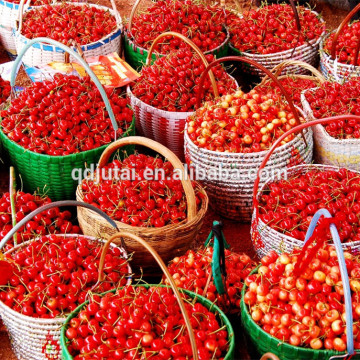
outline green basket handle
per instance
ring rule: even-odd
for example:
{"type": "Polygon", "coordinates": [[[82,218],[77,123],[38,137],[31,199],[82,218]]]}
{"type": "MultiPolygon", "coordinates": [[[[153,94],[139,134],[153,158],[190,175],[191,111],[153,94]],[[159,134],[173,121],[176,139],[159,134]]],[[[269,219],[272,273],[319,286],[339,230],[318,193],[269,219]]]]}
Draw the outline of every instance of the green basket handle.
{"type": "Polygon", "coordinates": [[[43,37],[39,37],[31,40],[22,48],[16,59],[12,68],[11,75],[11,79],[10,84],[12,88],[15,86],[16,77],[21,65],[21,61],[23,57],[26,52],[33,44],[38,43],[47,43],[55,46],[61,49],[75,58],[84,68],[90,77],[97,87],[101,95],[104,102],[112,124],[113,128],[115,132],[115,141],[116,139],[116,133],[118,129],[118,126],[111,106],[105,91],[102,85],[94,73],[84,59],[80,58],[82,57],[72,49],[65,45],[55,40],[43,37]]]}
{"type": "Polygon", "coordinates": [[[217,291],[221,295],[226,293],[226,287],[223,281],[223,277],[226,279],[225,254],[225,249],[229,248],[229,244],[227,243],[222,230],[223,225],[222,222],[214,221],[212,229],[205,243],[205,246],[208,246],[213,237],[213,254],[211,266],[212,266],[213,281],[217,291]]]}
{"type": "Polygon", "coordinates": [[[115,221],[111,219],[108,215],[101,210],[94,206],[86,203],[72,200],[67,200],[65,201],[59,201],[47,204],[33,211],[16,224],[3,238],[0,243],[0,249],[2,249],[18,230],[23,226],[35,216],[45,211],[56,207],[71,206],[78,206],[87,208],[95,212],[101,216],[113,227],[118,231],[119,231],[115,221]]]}

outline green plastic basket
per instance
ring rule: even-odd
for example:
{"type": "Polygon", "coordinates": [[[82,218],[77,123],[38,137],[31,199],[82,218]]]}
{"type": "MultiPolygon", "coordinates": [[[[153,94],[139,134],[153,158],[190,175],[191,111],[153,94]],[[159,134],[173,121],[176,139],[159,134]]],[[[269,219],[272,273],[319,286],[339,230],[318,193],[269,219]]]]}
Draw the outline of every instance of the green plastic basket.
{"type": "MultiPolygon", "coordinates": [[[[261,355],[265,353],[270,352],[278,356],[282,360],[329,360],[332,356],[339,357],[344,357],[345,352],[339,352],[331,350],[315,350],[307,348],[293,346],[278,339],[272,336],[266,332],[257,324],[253,320],[244,301],[244,297],[247,286],[244,284],[242,291],[242,297],[240,306],[241,310],[241,318],[243,326],[257,350],[261,355]]],[[[357,354],[352,357],[352,359],[360,359],[360,354],[358,351],[357,354]]],[[[250,273],[255,274],[259,267],[250,273]]]]}
{"type": "MultiPolygon", "coordinates": [[[[138,71],[145,65],[148,53],[148,50],[138,46],[134,43],[133,39],[129,37],[126,31],[123,37],[125,37],[124,46],[124,50],[126,62],[132,66],[132,67],[138,71]]],[[[204,54],[213,54],[217,59],[224,57],[228,55],[229,45],[229,34],[227,30],[227,37],[223,44],[216,48],[210,51],[205,52],[204,54]]],[[[165,56],[161,54],[152,54],[152,59],[151,64],[159,57],[165,56]]]]}
{"type": "MultiPolygon", "coordinates": [[[[87,167],[94,163],[94,168],[102,153],[109,144],[107,144],[98,148],[76,154],[61,156],[52,156],[33,152],[22,147],[8,138],[3,132],[0,126],[0,137],[5,155],[14,167],[21,178],[25,191],[32,192],[38,190],[45,193],[53,200],[61,200],[74,199],[78,181],[74,180],[72,176],[73,169],[77,169],[75,175],[83,172],[87,167]]],[[[17,72],[21,64],[22,57],[30,46],[38,42],[44,42],[56,45],[76,58],[87,71],[99,90],[102,96],[115,131],[117,128],[116,121],[104,89],[95,75],[84,60],[70,48],[54,40],[45,38],[38,38],[30,41],[23,49],[17,58],[14,64],[11,76],[11,85],[14,86],[17,72]]],[[[135,134],[135,116],[130,126],[123,136],[130,136],[135,134]]],[[[133,153],[133,145],[125,149],[129,153],[133,153]]]]}
{"type": "MultiPolygon", "coordinates": [[[[190,291],[182,289],[178,290],[182,292],[193,298],[196,298],[198,302],[205,306],[212,312],[218,314],[222,322],[226,326],[228,334],[229,344],[229,348],[228,352],[223,360],[234,360],[235,346],[235,337],[233,329],[231,324],[229,320],[223,312],[215,305],[207,299],[190,291]]],[[[66,337],[65,333],[68,325],[71,319],[75,317],[86,304],[88,304],[88,301],[82,304],[69,315],[61,329],[60,343],[62,351],[62,360],[73,360],[73,358],[68,351],[66,343],[66,337]]],[[[143,286],[147,288],[152,286],[163,287],[169,287],[164,285],[152,285],[134,285],[137,286],[143,286]]],[[[111,290],[110,292],[115,292],[115,290],[111,290]]]]}

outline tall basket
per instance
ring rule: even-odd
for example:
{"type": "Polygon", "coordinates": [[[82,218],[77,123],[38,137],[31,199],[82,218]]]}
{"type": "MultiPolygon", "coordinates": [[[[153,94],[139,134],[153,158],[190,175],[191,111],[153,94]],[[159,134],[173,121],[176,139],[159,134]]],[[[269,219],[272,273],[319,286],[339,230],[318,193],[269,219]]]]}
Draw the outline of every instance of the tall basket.
{"type": "Polygon", "coordinates": [[[344,28],[348,24],[351,19],[360,9],[360,4],[358,4],[346,17],[342,22],[338,28],[338,29],[334,31],[335,35],[333,41],[331,52],[329,55],[324,49],[325,42],[330,38],[331,33],[324,37],[320,44],[320,68],[326,79],[330,80],[334,80],[338,82],[342,82],[348,80],[352,77],[356,77],[360,76],[360,66],[356,65],[358,61],[360,46],[360,38],[357,39],[357,45],[355,58],[353,64],[348,64],[342,63],[337,59],[336,54],[336,47],[338,39],[344,28]]]}
{"type": "MultiPolygon", "coordinates": [[[[101,154],[108,145],[104,145],[98,148],[71,155],[61,156],[52,156],[44,154],[35,153],[24,148],[8,138],[0,127],[0,138],[5,152],[10,161],[21,176],[25,190],[31,193],[38,189],[43,190],[48,190],[47,195],[53,200],[74,199],[77,181],[73,179],[72,171],[75,169],[82,171],[91,164],[96,164],[101,154]]],[[[54,40],[43,38],[38,38],[32,40],[22,49],[13,66],[11,77],[11,86],[14,87],[16,75],[19,69],[22,58],[28,49],[40,42],[47,41],[57,47],[61,48],[64,52],[68,52],[84,67],[99,90],[103,99],[115,132],[118,128],[114,114],[104,89],[96,76],[85,61],[76,53],[71,49],[64,45],[54,40]]],[[[129,128],[122,136],[133,135],[135,126],[134,128],[134,121],[129,128]]]]}
{"type": "MultiPolygon", "coordinates": [[[[46,360],[50,359],[61,360],[60,339],[60,330],[67,317],[61,317],[50,319],[36,318],[24,315],[10,308],[4,303],[0,301],[0,315],[10,335],[13,349],[16,355],[19,360],[46,360]]],[[[94,211],[112,226],[116,227],[113,221],[104,213],[93,206],[75,201],[61,201],[46,205],[37,209],[28,215],[17,224],[2,240],[0,244],[0,248],[3,248],[8,240],[23,226],[36,215],[41,213],[46,210],[61,206],[79,206],[86,207],[94,211]]],[[[73,234],[67,234],[63,237],[68,238],[78,236],[85,238],[93,243],[100,242],[105,243],[104,241],[88,236],[73,234]]],[[[17,245],[5,254],[12,254],[23,248],[36,239],[17,245]]],[[[123,257],[127,260],[127,254],[125,250],[120,247],[120,251],[123,257]]],[[[107,251],[108,245],[104,245],[104,252],[107,251]]],[[[128,263],[128,273],[131,274],[131,269],[128,263]]],[[[99,281],[101,278],[101,272],[99,272],[99,281]]],[[[132,282],[130,277],[127,284],[132,282]]]]}
{"type": "MultiPolygon", "coordinates": [[[[203,195],[201,207],[197,210],[195,194],[193,187],[190,180],[183,175],[181,180],[186,197],[187,205],[187,219],[177,224],[172,224],[157,228],[148,228],[131,226],[118,221],[116,223],[118,228],[142,237],[149,244],[155,247],[164,261],[168,262],[175,257],[185,253],[196,239],[202,226],[204,218],[206,214],[208,205],[208,199],[204,190],[197,184],[197,190],[203,195]]],[[[181,174],[185,175],[185,170],[182,163],[171,151],[155,141],[141,137],[128,137],[117,141],[109,146],[102,155],[99,162],[99,170],[106,165],[113,152],[126,145],[142,145],[164,156],[181,174]]],[[[78,215],[79,224],[84,234],[91,235],[99,235],[103,238],[107,239],[114,235],[115,230],[106,223],[94,212],[78,208],[78,215]]],[[[158,269],[154,260],[137,242],[133,242],[129,240],[126,245],[129,253],[134,252],[132,263],[134,267],[142,267],[146,274],[158,275],[158,269]]],[[[77,200],[83,201],[84,197],[80,184],[77,189],[76,196],[77,200]]]]}
{"type": "MultiPolygon", "coordinates": [[[[263,151],[255,153],[227,153],[207,150],[199,147],[192,142],[185,130],[185,158],[190,167],[194,167],[196,173],[206,173],[202,178],[202,183],[206,188],[210,199],[210,203],[217,212],[224,217],[245,222],[250,222],[252,213],[252,196],[255,177],[256,172],[268,151],[263,151]],[[218,174],[217,179],[213,175],[218,174]]],[[[309,164],[312,160],[312,153],[313,149],[312,134],[311,130],[305,132],[303,136],[299,134],[292,140],[278,149],[267,166],[266,171],[267,176],[274,173],[282,172],[286,167],[304,162],[309,164]]],[[[300,123],[298,113],[293,104],[288,94],[272,73],[263,66],[243,57],[232,56],[220,59],[215,61],[209,65],[202,75],[202,80],[199,85],[201,89],[204,78],[212,67],[223,61],[241,61],[257,67],[266,73],[277,85],[281,90],[287,100],[298,123],[300,123]]]]}

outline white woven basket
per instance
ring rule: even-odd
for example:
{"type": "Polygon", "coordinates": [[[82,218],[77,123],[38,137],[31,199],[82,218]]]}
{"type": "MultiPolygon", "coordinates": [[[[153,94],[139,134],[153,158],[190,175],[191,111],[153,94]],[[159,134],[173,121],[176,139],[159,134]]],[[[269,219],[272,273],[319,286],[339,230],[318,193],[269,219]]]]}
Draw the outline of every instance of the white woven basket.
{"type": "MultiPolygon", "coordinates": [[[[50,319],[35,318],[23,315],[13,310],[0,301],[0,315],[8,331],[11,338],[11,343],[16,356],[20,360],[47,360],[51,359],[56,360],[61,360],[60,337],[60,330],[67,317],[50,319]]],[[[70,237],[75,237],[80,236],[94,242],[102,241],[89,236],[74,234],[67,234],[61,236],[70,237]]],[[[35,239],[19,245],[10,250],[7,254],[14,252],[30,243],[37,240],[35,239]]],[[[127,255],[124,249],[119,248],[125,259],[127,255]]],[[[131,275],[131,268],[128,263],[128,271],[131,275]]],[[[114,243],[109,246],[116,246],[114,243]]],[[[128,283],[132,280],[129,278],[128,283]]]]}
{"type": "MultiPolygon", "coordinates": [[[[314,155],[316,162],[322,164],[343,167],[360,172],[360,139],[336,139],[328,134],[323,125],[318,124],[313,126],[314,134],[314,155]]],[[[315,120],[312,109],[305,97],[306,90],[301,95],[302,106],[304,111],[305,117],[308,121],[315,120]]],[[[312,90],[310,89],[306,91],[312,90]]]]}
{"type": "MultiPolygon", "coordinates": [[[[270,70],[271,70],[282,62],[288,60],[295,60],[302,61],[311,65],[317,68],[319,57],[319,46],[322,37],[325,33],[325,30],[322,35],[317,39],[310,40],[308,43],[305,43],[300,46],[293,49],[283,51],[271,54],[253,54],[249,52],[242,52],[235,48],[230,41],[229,45],[233,53],[253,60],[270,70]]],[[[305,69],[297,66],[289,66],[286,71],[295,74],[306,74],[309,72],[305,69]]],[[[248,72],[256,74],[260,76],[264,76],[263,72],[259,69],[251,65],[244,64],[243,68],[248,72]]],[[[324,21],[316,11],[310,11],[314,14],[324,23],[324,21]]]]}
{"type": "MultiPolygon", "coordinates": [[[[103,6],[92,4],[87,4],[79,2],[74,2],[73,5],[80,6],[89,6],[105,10],[109,10],[112,15],[116,18],[117,24],[117,28],[105,37],[98,41],[85,45],[80,45],[85,58],[102,55],[107,55],[114,52],[118,53],[120,52],[122,28],[121,17],[117,11],[103,6]]],[[[65,54],[63,50],[55,46],[43,43],[37,43],[32,45],[30,49],[26,53],[23,58],[23,62],[26,66],[31,67],[43,64],[47,64],[54,61],[61,62],[65,62],[65,54]]],[[[30,40],[21,34],[21,26],[16,30],[15,37],[16,49],[19,54],[21,51],[30,40]]],[[[61,4],[54,4],[51,6],[58,6],[61,4]]],[[[25,13],[29,11],[28,9],[25,13]]]]}
{"type": "Polygon", "coordinates": [[[320,43],[320,67],[321,71],[327,80],[330,80],[340,82],[340,83],[351,78],[360,76],[360,66],[358,66],[347,64],[340,63],[336,57],[335,61],[330,55],[326,53],[324,49],[324,45],[326,41],[331,34],[330,32],[326,37],[324,37],[320,43]]]}
{"type": "MultiPolygon", "coordinates": [[[[193,167],[198,179],[205,187],[211,203],[214,208],[221,216],[232,219],[244,222],[250,222],[252,214],[252,193],[255,180],[258,169],[267,152],[265,151],[254,153],[225,153],[212,151],[200,148],[193,143],[185,130],[185,157],[190,168],[193,167]],[[215,174],[220,174],[221,170],[224,173],[219,178],[215,178],[215,174]]],[[[270,174],[278,174],[288,167],[302,163],[311,163],[312,159],[313,147],[312,132],[310,128],[304,132],[307,143],[307,147],[300,133],[292,141],[276,149],[263,172],[261,183],[263,183],[270,174]],[[293,150],[298,151],[298,156],[294,157],[293,150]]]]}
{"type": "MultiPolygon", "coordinates": [[[[256,219],[256,209],[254,209],[253,214],[251,231],[252,237],[255,230],[259,236],[263,246],[255,249],[259,258],[265,256],[270,250],[274,250],[278,253],[287,252],[291,252],[296,247],[301,249],[303,245],[303,241],[294,238],[283,234],[266,225],[260,218],[256,219]]],[[[312,164],[310,165],[299,165],[288,169],[287,175],[292,176],[298,174],[303,174],[313,169],[328,170],[339,170],[339,168],[337,167],[325,165],[312,164]]],[[[355,252],[360,252],[360,240],[355,242],[350,242],[342,244],[343,249],[350,249],[355,252]]],[[[277,179],[273,177],[273,178],[267,180],[265,184],[262,185],[257,195],[258,200],[261,193],[267,185],[277,179]]]]}

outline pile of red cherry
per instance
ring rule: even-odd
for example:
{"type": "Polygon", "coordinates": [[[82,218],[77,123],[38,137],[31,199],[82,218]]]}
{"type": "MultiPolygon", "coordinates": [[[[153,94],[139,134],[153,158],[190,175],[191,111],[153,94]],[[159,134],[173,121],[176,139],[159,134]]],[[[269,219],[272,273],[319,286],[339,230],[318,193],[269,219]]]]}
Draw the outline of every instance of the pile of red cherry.
{"type": "Polygon", "coordinates": [[[1,75],[0,78],[0,105],[7,100],[10,95],[11,91],[11,89],[10,82],[1,78],[1,75]]]}
{"type": "MultiPolygon", "coordinates": [[[[30,5],[33,6],[38,6],[47,4],[51,4],[51,1],[49,0],[31,0],[30,5]]],[[[17,4],[20,4],[20,0],[6,0],[6,2],[17,4]]]]}
{"type": "Polygon", "coordinates": [[[105,258],[104,272],[105,276],[103,283],[97,284],[98,276],[99,258],[103,247],[100,242],[92,242],[81,235],[69,237],[52,234],[35,240],[16,251],[6,256],[12,267],[13,272],[9,274],[7,285],[2,284],[0,295],[0,300],[16,311],[28,316],[43,318],[53,318],[65,315],[76,309],[77,306],[85,301],[89,290],[100,293],[126,284],[125,275],[129,273],[126,260],[122,258],[119,248],[110,248],[105,258]]]}
{"type": "Polygon", "coordinates": [[[243,12],[242,16],[233,13],[229,13],[227,17],[226,22],[230,32],[230,41],[233,46],[240,51],[261,54],[271,54],[292,49],[308,42],[319,38],[325,30],[325,26],[318,18],[316,14],[312,13],[309,9],[302,7],[297,7],[301,25],[301,31],[299,32],[296,25],[295,16],[290,5],[284,4],[271,4],[247,11],[243,12]]]}
{"type": "Polygon", "coordinates": [[[117,29],[116,18],[108,11],[88,5],[77,5],[69,3],[62,3],[58,5],[46,5],[41,7],[37,7],[30,10],[25,14],[21,34],[30,40],[39,37],[46,37],[68,44],[71,40],[75,40],[79,45],[84,45],[98,41],[117,29]]]}
{"type": "Polygon", "coordinates": [[[304,241],[306,232],[313,216],[319,209],[326,208],[334,218],[334,220],[338,227],[340,238],[342,242],[360,241],[360,189],[359,174],[345,169],[335,170],[324,170],[317,169],[308,171],[304,174],[290,176],[285,180],[281,180],[268,184],[262,193],[259,200],[259,214],[262,221],[272,228],[284,234],[304,241]]]}
{"type": "MultiPolygon", "coordinates": [[[[284,102],[281,96],[276,93],[265,94],[253,88],[249,93],[244,93],[239,89],[235,93],[222,96],[217,102],[208,102],[187,119],[188,126],[186,131],[195,145],[213,151],[224,152],[247,153],[258,152],[269,149],[274,141],[297,124],[296,120],[287,103],[284,102]]],[[[294,135],[289,135],[281,144],[285,144],[293,139],[294,135]]]]}
{"type": "MultiPolygon", "coordinates": [[[[262,260],[256,274],[250,275],[245,282],[248,287],[244,297],[245,304],[249,306],[249,312],[253,320],[266,332],[280,340],[295,346],[309,347],[316,350],[325,349],[340,351],[346,351],[346,338],[344,292],[336,252],[333,246],[325,245],[317,251],[315,256],[300,274],[294,273],[294,267],[299,259],[299,250],[295,250],[290,254],[284,253],[279,256],[274,251],[270,251],[262,260]]],[[[360,268],[358,257],[353,255],[349,252],[344,252],[345,260],[350,280],[350,287],[352,291],[352,304],[354,323],[353,328],[355,349],[360,349],[360,299],[359,295],[360,284],[359,280],[360,268]]]]}
{"type": "MultiPolygon", "coordinates": [[[[69,76],[55,74],[54,79],[41,82],[36,82],[24,89],[17,98],[12,101],[9,108],[0,112],[2,119],[1,126],[3,131],[10,139],[25,148],[38,153],[56,156],[63,156],[93,149],[109,143],[113,140],[115,134],[110,119],[99,91],[89,77],[81,78],[73,75],[69,76]]],[[[118,137],[128,128],[132,121],[133,112],[128,106],[128,100],[120,95],[118,90],[106,89],[119,128],[118,137]]]]}
{"type": "MultiPolygon", "coordinates": [[[[68,349],[74,360],[111,359],[140,359],[150,358],[155,360],[186,359],[193,359],[189,336],[175,296],[170,288],[152,287],[147,289],[142,286],[137,287],[129,286],[119,290],[115,294],[109,293],[102,297],[96,296],[70,321],[66,334],[68,341],[68,349]]],[[[215,314],[209,311],[206,307],[182,294],[189,318],[195,335],[199,360],[224,359],[228,349],[228,334],[226,330],[218,320],[215,314]]]]}
{"type": "Polygon", "coordinates": [[[237,254],[225,249],[225,256],[226,260],[225,265],[227,274],[225,287],[228,297],[218,294],[213,281],[208,282],[210,276],[212,276],[211,264],[213,255],[213,247],[207,247],[196,251],[190,250],[183,256],[174,258],[168,266],[168,269],[178,287],[189,290],[204,296],[212,302],[216,302],[217,306],[224,310],[238,310],[240,305],[241,293],[243,283],[245,279],[255,267],[255,263],[246,254],[237,254]],[[206,289],[206,294],[203,293],[206,289]]]}
{"type": "MultiPolygon", "coordinates": [[[[318,83],[315,78],[311,79],[293,76],[288,76],[278,79],[281,84],[289,95],[290,95],[293,102],[297,106],[301,107],[301,93],[303,90],[310,89],[316,87],[318,83]]],[[[271,80],[269,80],[263,84],[256,86],[256,90],[260,92],[265,94],[274,93],[282,95],[280,88],[271,80]]]]}
{"type": "MultiPolygon", "coordinates": [[[[84,179],[81,186],[84,201],[97,207],[109,215],[113,219],[129,225],[140,227],[162,227],[166,225],[179,223],[187,218],[187,203],[181,181],[177,178],[171,163],[160,158],[139,154],[126,157],[122,162],[115,160],[98,171],[94,179],[84,179]]],[[[196,197],[197,205],[200,206],[203,195],[198,191],[196,197]]]]}
{"type": "MultiPolygon", "coordinates": [[[[146,103],[157,108],[168,111],[188,112],[194,110],[196,103],[196,97],[199,92],[199,87],[198,85],[201,75],[206,68],[199,56],[195,54],[189,49],[182,49],[156,60],[154,64],[148,67],[144,67],[141,72],[141,76],[132,88],[132,93],[141,100],[146,103]]],[[[236,90],[236,83],[226,72],[222,66],[220,65],[212,69],[215,76],[220,96],[232,90],[236,90]]],[[[208,76],[205,80],[202,92],[203,98],[207,100],[214,96],[212,87],[208,76]]],[[[210,54],[205,56],[210,64],[215,58],[210,54]]]]}
{"type": "MultiPolygon", "coordinates": [[[[131,34],[134,38],[136,44],[144,48],[149,49],[153,41],[161,34],[168,31],[173,31],[181,34],[187,37],[191,40],[204,52],[213,50],[223,44],[226,39],[227,35],[223,28],[225,18],[223,10],[220,6],[207,6],[201,3],[196,4],[190,0],[161,0],[156,2],[144,11],[134,16],[131,30],[131,34]]],[[[163,42],[156,46],[155,50],[160,53],[165,54],[172,50],[186,46],[183,41],[177,38],[172,38],[171,40],[163,42]]]]}
{"type": "MultiPolygon", "coordinates": [[[[315,118],[319,119],[332,116],[349,114],[360,115],[360,105],[357,100],[360,95],[360,77],[356,77],[343,84],[328,82],[323,83],[316,89],[307,91],[305,94],[306,99],[310,105],[315,118]]],[[[348,119],[346,120],[338,120],[328,124],[324,125],[325,129],[329,135],[337,139],[345,139],[360,138],[360,121],[355,119],[348,119]]]]}
{"type": "MultiPolygon", "coordinates": [[[[358,39],[360,35],[360,21],[355,21],[351,24],[345,25],[343,29],[338,38],[336,45],[336,57],[341,63],[354,65],[357,45],[358,39]]],[[[332,33],[325,42],[324,46],[324,50],[330,55],[332,50],[335,33],[332,33]]],[[[358,57],[357,63],[355,65],[360,66],[360,57],[358,57]]]]}
{"type": "MultiPolygon", "coordinates": [[[[35,236],[56,233],[68,233],[76,234],[80,233],[80,229],[77,225],[73,225],[70,220],[72,215],[69,211],[60,212],[59,208],[53,208],[37,215],[22,228],[17,233],[17,242],[19,243],[29,240],[35,236]]],[[[31,212],[44,205],[51,203],[51,200],[45,196],[34,195],[18,191],[15,197],[16,223],[20,221],[31,212]]],[[[12,223],[10,197],[9,193],[4,193],[0,199],[0,240],[12,229],[12,223]]]]}

